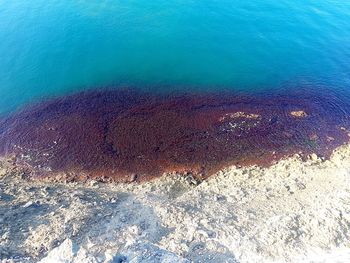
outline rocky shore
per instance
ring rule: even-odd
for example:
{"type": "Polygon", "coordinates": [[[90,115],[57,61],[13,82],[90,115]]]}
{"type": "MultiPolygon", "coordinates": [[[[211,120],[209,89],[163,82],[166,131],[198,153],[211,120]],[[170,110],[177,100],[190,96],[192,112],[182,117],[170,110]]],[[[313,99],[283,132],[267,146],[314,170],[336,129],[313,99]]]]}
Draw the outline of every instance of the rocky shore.
{"type": "Polygon", "coordinates": [[[314,155],[304,162],[298,155],[280,161],[268,168],[251,167],[239,168],[234,166],[224,169],[200,183],[189,175],[185,177],[175,174],[166,174],[159,178],[139,184],[108,184],[91,181],[84,183],[53,183],[24,179],[23,175],[13,172],[2,163],[0,182],[0,262],[137,262],[343,262],[350,262],[350,146],[342,146],[333,153],[330,159],[325,161],[314,155]]]}

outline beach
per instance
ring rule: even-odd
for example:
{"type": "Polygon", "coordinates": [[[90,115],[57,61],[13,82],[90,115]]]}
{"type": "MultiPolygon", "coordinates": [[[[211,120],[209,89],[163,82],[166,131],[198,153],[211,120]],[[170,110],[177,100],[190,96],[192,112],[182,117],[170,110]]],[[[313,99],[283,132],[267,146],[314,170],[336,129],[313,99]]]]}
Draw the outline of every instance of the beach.
{"type": "Polygon", "coordinates": [[[102,183],[92,180],[86,182],[50,183],[29,179],[11,169],[6,162],[2,162],[0,193],[0,257],[3,262],[76,262],[261,262],[348,262],[350,258],[350,145],[344,145],[335,150],[328,161],[311,154],[307,160],[303,160],[297,155],[281,160],[266,169],[257,166],[243,167],[227,167],[202,182],[198,182],[191,175],[165,174],[161,177],[139,184],[102,183]]]}

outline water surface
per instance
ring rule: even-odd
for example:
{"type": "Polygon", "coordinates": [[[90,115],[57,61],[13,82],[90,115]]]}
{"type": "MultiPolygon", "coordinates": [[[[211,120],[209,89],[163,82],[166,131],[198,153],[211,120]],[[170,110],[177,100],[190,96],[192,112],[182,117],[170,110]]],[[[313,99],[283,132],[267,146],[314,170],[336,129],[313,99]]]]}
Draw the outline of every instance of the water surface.
{"type": "Polygon", "coordinates": [[[215,0],[190,1],[180,0],[159,1],[105,0],[78,1],[58,0],[47,1],[41,0],[13,0],[0,2],[0,112],[6,112],[39,97],[45,97],[90,88],[114,85],[130,85],[139,89],[169,91],[178,90],[255,90],[277,89],[286,82],[296,84],[306,82],[314,87],[322,84],[333,89],[346,90],[349,84],[350,32],[350,3],[346,1],[260,0],[249,1],[215,0]]]}

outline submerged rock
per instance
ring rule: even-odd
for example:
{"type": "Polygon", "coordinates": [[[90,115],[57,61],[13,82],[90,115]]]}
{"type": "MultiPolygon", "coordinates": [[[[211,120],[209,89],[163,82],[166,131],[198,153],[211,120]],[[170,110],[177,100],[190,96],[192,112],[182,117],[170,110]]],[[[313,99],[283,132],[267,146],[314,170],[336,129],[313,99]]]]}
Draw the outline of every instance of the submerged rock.
{"type": "Polygon", "coordinates": [[[299,118],[304,118],[308,116],[308,115],[305,111],[301,110],[297,111],[291,111],[290,114],[291,116],[299,118]]]}

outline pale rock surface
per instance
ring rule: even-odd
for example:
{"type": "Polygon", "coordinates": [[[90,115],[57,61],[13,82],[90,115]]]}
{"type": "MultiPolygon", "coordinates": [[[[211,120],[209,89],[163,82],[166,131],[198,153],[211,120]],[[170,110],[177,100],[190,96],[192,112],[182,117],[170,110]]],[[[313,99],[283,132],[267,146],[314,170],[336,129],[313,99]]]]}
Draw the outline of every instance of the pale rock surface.
{"type": "Polygon", "coordinates": [[[95,262],[225,262],[240,263],[261,262],[350,262],[350,145],[338,149],[329,160],[323,161],[319,158],[311,158],[304,163],[298,156],[280,161],[269,168],[250,167],[246,168],[229,167],[198,185],[191,184],[187,179],[175,174],[141,184],[98,184],[78,184],[74,183],[49,185],[48,183],[27,181],[7,170],[0,178],[0,262],[70,262],[74,263],[95,262]]]}

